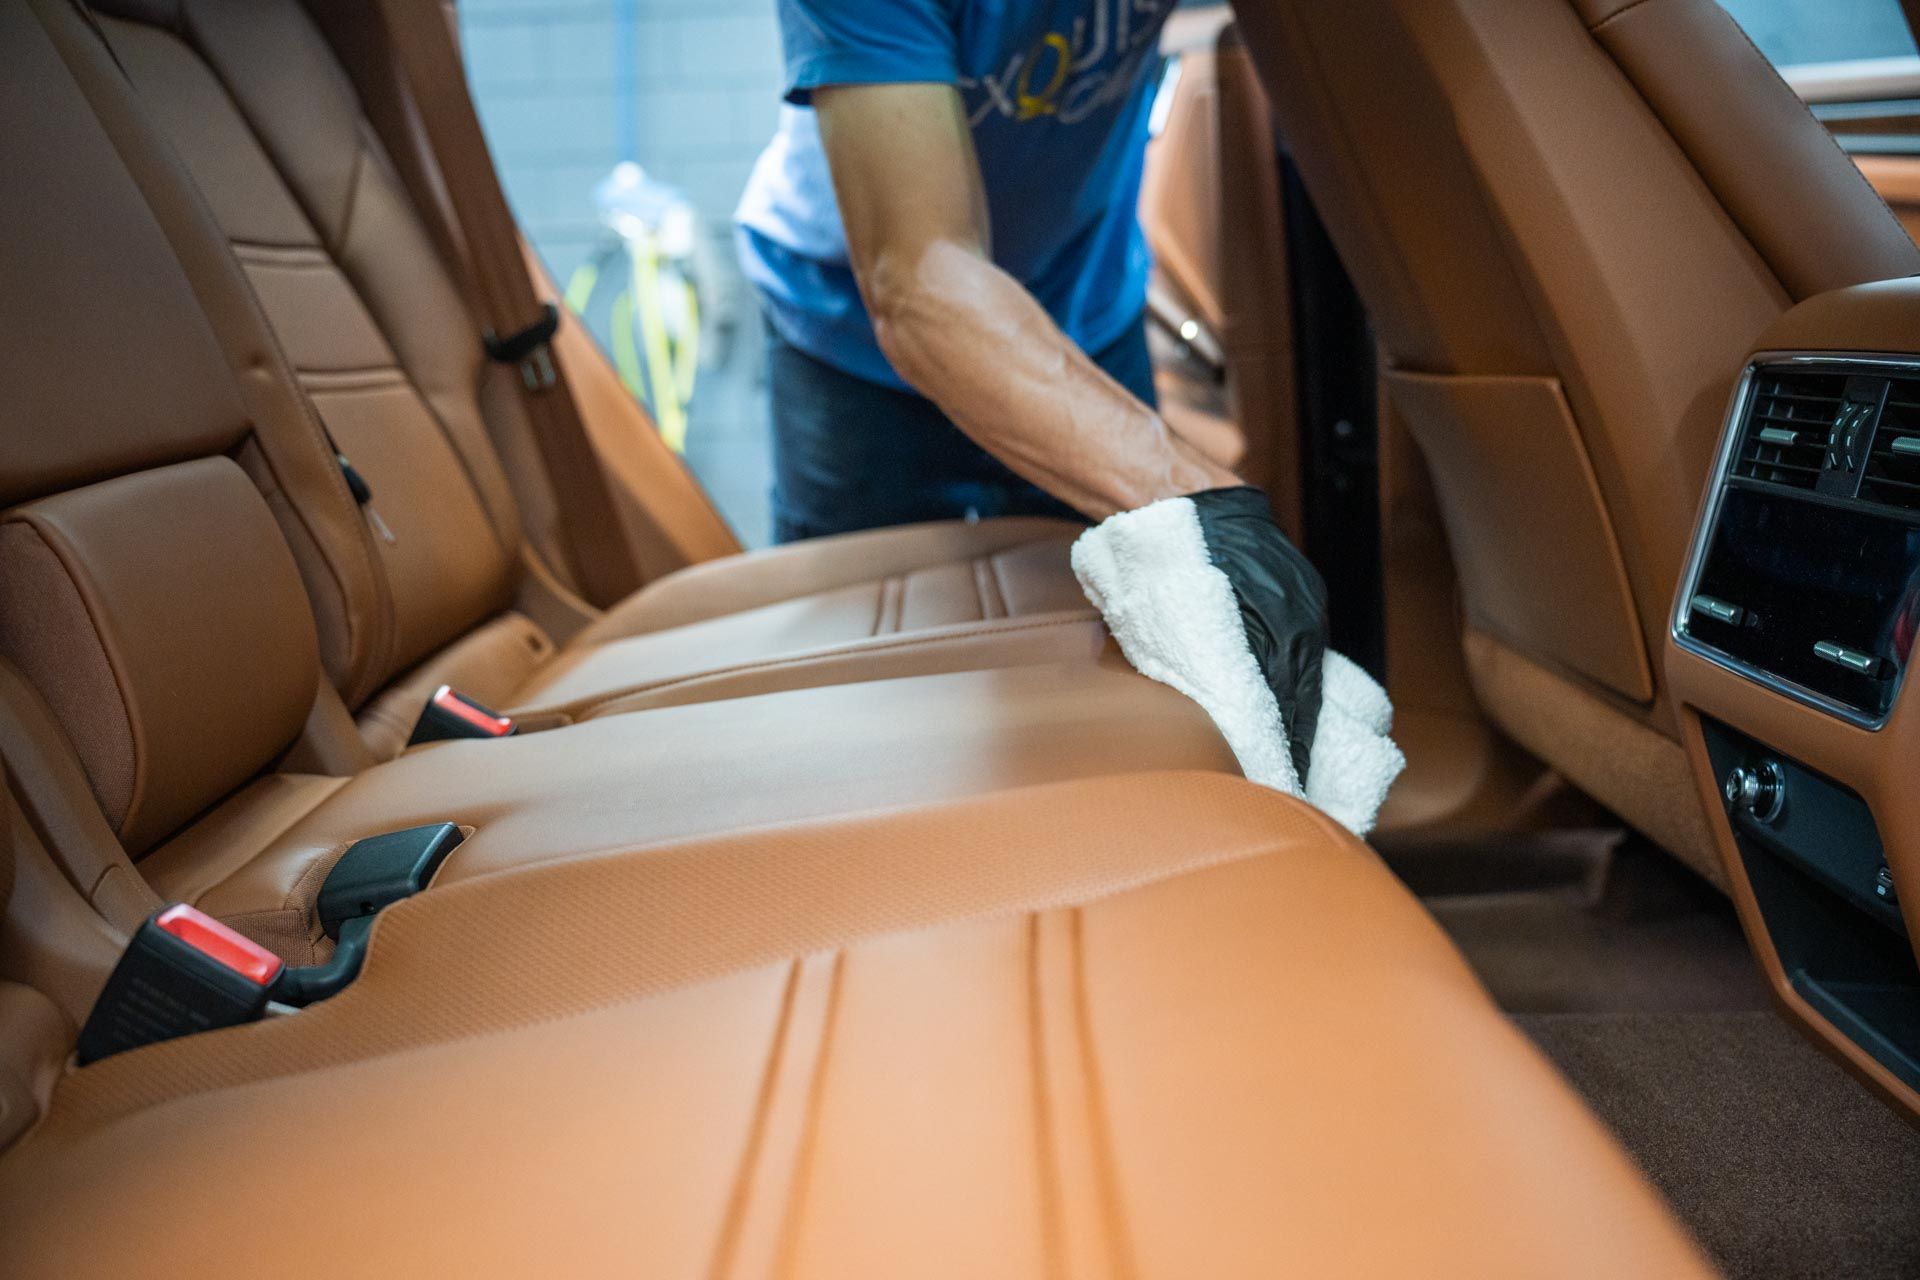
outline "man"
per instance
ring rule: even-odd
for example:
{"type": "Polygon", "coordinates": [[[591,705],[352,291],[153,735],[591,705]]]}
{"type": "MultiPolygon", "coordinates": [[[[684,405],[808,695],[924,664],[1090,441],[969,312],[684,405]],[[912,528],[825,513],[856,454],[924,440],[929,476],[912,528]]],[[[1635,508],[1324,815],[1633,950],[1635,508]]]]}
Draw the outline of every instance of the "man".
{"type": "MultiPolygon", "coordinates": [[[[1173,433],[1155,411],[1143,322],[1149,256],[1135,213],[1162,27],[1176,0],[778,0],[788,79],[780,129],[758,163],[738,211],[743,268],[760,291],[770,324],[776,530],[782,540],[939,518],[1072,513],[1098,520],[1179,499],[1171,515],[1116,524],[1100,557],[1076,552],[1076,572],[1097,562],[1111,571],[1089,594],[1142,606],[1103,609],[1136,665],[1194,666],[1177,687],[1239,689],[1264,679],[1275,699],[1251,737],[1282,735],[1279,785],[1303,783],[1321,695],[1325,589],[1269,519],[1263,497],[1173,433]],[[1240,615],[1183,632],[1196,638],[1144,663],[1128,638],[1175,634],[1153,620],[1170,608],[1192,622],[1179,569],[1226,575],[1211,598],[1240,615]],[[1180,541],[1172,557],[1141,552],[1135,539],[1180,541]],[[1214,662],[1204,638],[1230,634],[1236,651],[1214,662]],[[1128,565],[1156,565],[1144,584],[1129,580],[1128,565]],[[1224,661],[1246,680],[1214,681],[1224,661]]],[[[1241,718],[1234,693],[1207,707],[1224,729],[1241,718]]]]}
{"type": "Polygon", "coordinates": [[[1011,514],[1109,514],[1162,496],[1238,483],[1167,430],[1155,412],[1143,321],[1149,255],[1135,213],[1162,27],[1174,0],[779,0],[789,80],[779,133],[758,163],[740,208],[742,258],[771,320],[776,530],[782,540],[930,519],[1011,514]]]}

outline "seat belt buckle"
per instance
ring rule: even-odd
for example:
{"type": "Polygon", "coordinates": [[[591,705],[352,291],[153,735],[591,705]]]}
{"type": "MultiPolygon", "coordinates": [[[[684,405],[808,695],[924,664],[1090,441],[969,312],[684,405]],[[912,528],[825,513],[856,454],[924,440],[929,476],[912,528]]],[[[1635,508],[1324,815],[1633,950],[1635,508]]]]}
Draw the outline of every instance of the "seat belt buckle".
{"type": "Polygon", "coordinates": [[[81,1065],[148,1044],[258,1020],[266,1010],[271,989],[286,967],[272,952],[187,904],[176,904],[160,911],[139,926],[97,999],[78,1040],[77,1055],[81,1065]]]}
{"type": "Polygon", "coordinates": [[[423,710],[408,741],[408,746],[435,741],[474,738],[504,738],[518,732],[514,721],[495,712],[447,685],[442,685],[434,693],[423,710]]]}
{"type": "Polygon", "coordinates": [[[465,839],[460,827],[444,821],[361,839],[351,845],[324,878],[315,903],[324,934],[339,941],[345,923],[358,918],[371,917],[388,906],[424,891],[449,854],[465,839]]]}
{"type": "Polygon", "coordinates": [[[518,366],[527,390],[539,391],[550,387],[558,380],[551,354],[551,343],[560,324],[560,310],[554,303],[544,303],[540,318],[514,333],[503,337],[488,331],[483,336],[483,343],[489,358],[498,363],[518,366]]]}
{"type": "Polygon", "coordinates": [[[336,943],[332,957],[323,964],[285,969],[272,986],[272,999],[298,1009],[333,997],[354,981],[362,969],[375,917],[385,908],[424,890],[449,854],[465,838],[460,828],[450,823],[437,823],[358,840],[348,848],[324,880],[316,904],[323,932],[336,943]]]}

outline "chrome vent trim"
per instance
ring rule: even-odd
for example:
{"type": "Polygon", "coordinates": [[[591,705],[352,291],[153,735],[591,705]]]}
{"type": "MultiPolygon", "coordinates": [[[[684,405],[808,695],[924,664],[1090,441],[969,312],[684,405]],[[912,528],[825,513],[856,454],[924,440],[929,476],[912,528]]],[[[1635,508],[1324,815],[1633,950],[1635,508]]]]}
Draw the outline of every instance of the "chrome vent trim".
{"type": "MultiPolygon", "coordinates": [[[[1717,526],[1724,493],[1748,435],[1749,413],[1757,398],[1761,379],[1781,372],[1822,374],[1843,379],[1850,372],[1896,379],[1909,386],[1896,389],[1889,398],[1912,399],[1916,407],[1914,421],[1920,425],[1920,356],[1898,357],[1861,353],[1780,351],[1755,354],[1735,387],[1710,477],[1706,501],[1692,534],[1669,626],[1669,634],[1678,647],[1786,697],[1818,709],[1847,722],[1875,732],[1884,727],[1888,715],[1870,716],[1806,687],[1749,664],[1690,635],[1688,622],[1713,531],[1717,526]]],[[[1892,440],[1875,435],[1874,454],[1914,456],[1912,446],[1896,451],[1892,440]]]]}
{"type": "Polygon", "coordinates": [[[1827,435],[1843,404],[1845,375],[1776,367],[1757,369],[1732,473],[1742,478],[1807,490],[1816,489],[1822,469],[1827,435]]]}

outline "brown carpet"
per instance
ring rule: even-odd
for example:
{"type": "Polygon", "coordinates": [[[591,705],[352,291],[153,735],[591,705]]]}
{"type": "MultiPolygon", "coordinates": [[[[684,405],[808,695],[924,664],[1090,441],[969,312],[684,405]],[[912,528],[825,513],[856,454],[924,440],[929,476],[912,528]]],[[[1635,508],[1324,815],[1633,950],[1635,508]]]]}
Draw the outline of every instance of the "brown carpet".
{"type": "Polygon", "coordinates": [[[1775,1016],[1727,900],[1657,851],[1613,832],[1578,832],[1467,847],[1388,848],[1382,852],[1452,934],[1499,1002],[1553,1059],[1635,1156],[1717,1262],[1736,1280],[1785,1280],[1802,1277],[1920,1277],[1920,1134],[1775,1016]]]}
{"type": "Polygon", "coordinates": [[[1920,1278],[1920,1132],[1916,1132],[1771,1012],[1674,1014],[1547,1014],[1518,1019],[1609,1124],[1730,1278],[1920,1278]]]}

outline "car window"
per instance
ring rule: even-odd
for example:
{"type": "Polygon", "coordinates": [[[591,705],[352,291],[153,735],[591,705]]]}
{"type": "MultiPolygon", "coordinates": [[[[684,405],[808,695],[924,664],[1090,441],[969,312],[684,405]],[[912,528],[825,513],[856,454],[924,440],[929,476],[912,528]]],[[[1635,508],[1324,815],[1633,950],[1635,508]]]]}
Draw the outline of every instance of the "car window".
{"type": "Polygon", "coordinates": [[[1898,0],[1720,0],[1724,8],[1739,22],[1763,53],[1778,66],[1786,67],[1859,60],[1915,56],[1916,46],[1898,0]]]}

